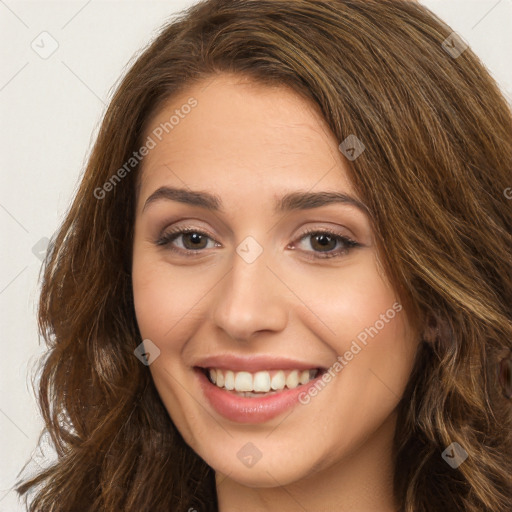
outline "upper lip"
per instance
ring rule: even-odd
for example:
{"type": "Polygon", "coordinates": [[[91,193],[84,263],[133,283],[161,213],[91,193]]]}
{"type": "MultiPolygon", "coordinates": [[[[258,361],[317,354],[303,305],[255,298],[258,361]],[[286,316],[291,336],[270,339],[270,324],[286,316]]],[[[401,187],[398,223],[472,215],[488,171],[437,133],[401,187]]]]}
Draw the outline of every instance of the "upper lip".
{"type": "Polygon", "coordinates": [[[302,361],[269,355],[261,355],[241,356],[230,354],[216,355],[206,357],[199,360],[193,365],[204,369],[209,368],[214,368],[237,371],[245,371],[252,372],[268,370],[289,370],[296,369],[300,370],[315,369],[325,369],[325,367],[314,363],[310,361],[302,361]]]}

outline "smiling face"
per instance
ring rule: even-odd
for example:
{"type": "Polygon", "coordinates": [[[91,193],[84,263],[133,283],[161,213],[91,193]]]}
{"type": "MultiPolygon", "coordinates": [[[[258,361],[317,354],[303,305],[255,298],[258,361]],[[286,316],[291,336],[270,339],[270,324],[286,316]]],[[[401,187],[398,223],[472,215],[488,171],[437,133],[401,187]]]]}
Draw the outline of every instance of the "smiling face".
{"type": "Polygon", "coordinates": [[[339,143],[312,105],[289,89],[258,86],[224,74],[205,87],[208,81],[189,89],[156,114],[147,133],[157,144],[144,159],[137,205],[133,253],[133,289],[137,321],[142,337],[157,346],[161,353],[148,367],[170,416],[187,443],[215,470],[249,486],[271,487],[299,481],[312,473],[330,469],[366,446],[387,454],[393,433],[394,411],[410,375],[417,343],[397,296],[380,269],[370,220],[348,177],[346,161],[338,148],[339,143]],[[178,115],[168,133],[159,141],[151,132],[174,115],[178,115]],[[194,108],[183,108],[192,96],[198,102],[194,108]]]}

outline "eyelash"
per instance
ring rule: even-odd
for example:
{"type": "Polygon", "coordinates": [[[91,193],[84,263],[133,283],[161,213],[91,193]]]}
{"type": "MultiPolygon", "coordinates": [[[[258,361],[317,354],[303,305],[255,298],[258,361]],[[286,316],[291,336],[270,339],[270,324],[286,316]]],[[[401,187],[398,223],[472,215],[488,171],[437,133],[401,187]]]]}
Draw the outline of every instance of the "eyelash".
{"type": "MultiPolygon", "coordinates": [[[[325,259],[335,257],[340,257],[349,253],[353,248],[360,247],[361,244],[342,234],[327,230],[321,229],[308,229],[302,234],[298,240],[301,241],[309,235],[327,235],[343,243],[346,247],[330,252],[323,252],[312,251],[318,256],[307,256],[311,259],[325,259]]],[[[190,227],[184,227],[175,229],[163,234],[155,243],[158,246],[168,246],[172,252],[193,256],[199,255],[205,249],[196,250],[184,249],[173,247],[170,243],[182,235],[193,233],[209,238],[217,243],[208,233],[198,229],[190,227]]]]}

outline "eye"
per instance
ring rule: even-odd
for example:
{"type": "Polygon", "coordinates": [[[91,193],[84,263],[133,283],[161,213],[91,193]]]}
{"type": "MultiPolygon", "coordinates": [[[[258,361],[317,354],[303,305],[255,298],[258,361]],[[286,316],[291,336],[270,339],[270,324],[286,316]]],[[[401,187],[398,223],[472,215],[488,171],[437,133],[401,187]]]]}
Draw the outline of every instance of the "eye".
{"type": "Polygon", "coordinates": [[[186,227],[182,228],[178,228],[165,233],[156,241],[156,245],[161,246],[169,246],[170,250],[180,253],[184,253],[190,255],[197,254],[202,249],[208,248],[205,244],[209,238],[214,242],[214,246],[218,243],[209,236],[206,232],[190,227],[186,227]],[[176,247],[171,243],[178,239],[182,238],[182,247],[176,247]]]}
{"type": "MultiPolygon", "coordinates": [[[[299,240],[301,242],[306,239],[310,239],[310,246],[314,250],[300,249],[304,252],[309,253],[313,252],[313,255],[306,256],[311,259],[318,259],[335,257],[339,257],[347,254],[351,249],[362,246],[357,242],[342,234],[327,230],[311,229],[302,234],[299,240]]],[[[197,255],[201,253],[203,249],[210,248],[221,245],[208,234],[201,230],[191,227],[178,228],[165,233],[155,242],[157,246],[168,246],[171,251],[188,255],[197,255]],[[181,247],[177,247],[172,243],[181,239],[181,247]],[[208,240],[213,241],[213,246],[208,247],[208,240]]],[[[295,245],[292,244],[288,247],[295,249],[295,245]]]]}
{"type": "MultiPolygon", "coordinates": [[[[343,256],[349,253],[353,248],[362,246],[360,244],[345,235],[327,230],[311,229],[303,233],[299,240],[301,242],[306,239],[310,239],[309,245],[313,248],[313,255],[309,255],[306,257],[313,259],[337,257],[343,256]],[[334,250],[337,246],[338,248],[334,250]]],[[[294,244],[290,248],[295,249],[294,244]]],[[[306,252],[312,252],[310,251],[306,250],[306,252]]]]}

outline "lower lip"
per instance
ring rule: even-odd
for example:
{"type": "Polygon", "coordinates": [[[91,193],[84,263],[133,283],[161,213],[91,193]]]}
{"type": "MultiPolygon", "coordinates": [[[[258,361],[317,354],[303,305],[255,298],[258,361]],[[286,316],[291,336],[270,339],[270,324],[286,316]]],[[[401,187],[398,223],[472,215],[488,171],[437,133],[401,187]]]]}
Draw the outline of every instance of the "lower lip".
{"type": "Polygon", "coordinates": [[[230,420],[239,423],[262,423],[270,420],[276,417],[300,403],[299,396],[303,393],[307,393],[309,388],[313,386],[321,378],[321,374],[307,384],[301,385],[296,388],[260,397],[243,397],[221,388],[211,383],[205,374],[201,370],[195,369],[199,379],[202,390],[207,399],[217,413],[230,420]]]}

